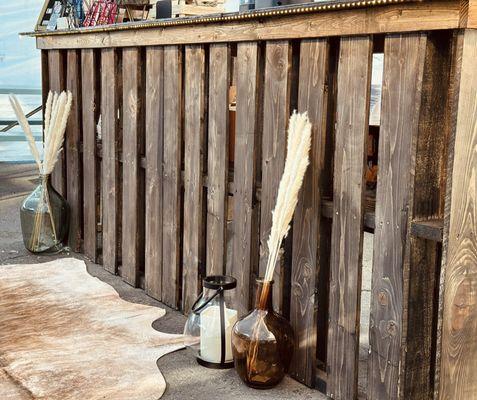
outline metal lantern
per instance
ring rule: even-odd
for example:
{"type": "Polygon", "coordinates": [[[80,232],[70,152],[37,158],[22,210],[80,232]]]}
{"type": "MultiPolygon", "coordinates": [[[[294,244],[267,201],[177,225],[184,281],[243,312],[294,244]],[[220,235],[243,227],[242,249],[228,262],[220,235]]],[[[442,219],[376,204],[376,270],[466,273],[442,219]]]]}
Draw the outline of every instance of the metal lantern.
{"type": "Polygon", "coordinates": [[[203,290],[201,294],[194,304],[190,313],[184,329],[185,341],[186,347],[192,350],[197,359],[198,363],[206,367],[222,369],[234,367],[231,343],[231,336],[232,328],[237,320],[237,310],[230,308],[230,295],[232,290],[236,287],[237,283],[236,279],[230,276],[219,276],[208,276],[203,281],[203,290]]]}

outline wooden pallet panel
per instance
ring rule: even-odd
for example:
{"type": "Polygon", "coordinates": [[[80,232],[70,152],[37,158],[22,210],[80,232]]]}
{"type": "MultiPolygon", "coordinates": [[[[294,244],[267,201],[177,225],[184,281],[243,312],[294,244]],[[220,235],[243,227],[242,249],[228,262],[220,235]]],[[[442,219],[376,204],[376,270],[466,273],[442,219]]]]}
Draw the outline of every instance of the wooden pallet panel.
{"type": "Polygon", "coordinates": [[[180,297],[181,241],[181,158],[182,128],[181,124],[182,112],[182,50],[176,46],[164,46],[164,100],[164,122],[163,185],[163,265],[168,267],[163,268],[162,283],[162,302],[174,308],[179,308],[180,297]]]}
{"type": "Polygon", "coordinates": [[[121,88],[120,79],[121,75],[118,66],[118,52],[114,49],[103,49],[101,53],[101,125],[102,147],[101,187],[102,221],[102,259],[104,268],[113,274],[117,272],[119,257],[118,243],[120,239],[121,210],[120,205],[121,187],[119,177],[119,152],[121,148],[120,128],[118,121],[118,109],[120,105],[121,88]]]}
{"type": "Polygon", "coordinates": [[[141,144],[143,140],[144,128],[141,118],[144,111],[141,96],[143,90],[141,49],[137,48],[124,48],[122,52],[123,84],[123,165],[123,205],[122,224],[124,228],[122,232],[122,260],[121,275],[126,282],[133,286],[138,286],[141,266],[144,255],[142,249],[144,237],[144,196],[141,190],[140,162],[141,150],[141,144]]]}
{"type": "MultiPolygon", "coordinates": [[[[262,177],[260,235],[260,255],[259,272],[260,276],[264,276],[268,257],[268,247],[267,242],[270,234],[272,223],[272,211],[275,206],[278,190],[278,186],[284,169],[286,153],[287,126],[290,113],[290,102],[292,49],[289,41],[274,41],[266,43],[265,56],[264,109],[263,129],[262,148],[262,177]]],[[[275,309],[279,312],[283,311],[283,287],[285,283],[283,277],[282,260],[278,260],[274,274],[273,300],[275,309]]]]}
{"type": "Polygon", "coordinates": [[[236,84],[237,89],[236,100],[235,150],[234,163],[233,222],[233,243],[231,271],[226,271],[237,279],[237,287],[233,294],[233,303],[240,315],[245,315],[249,311],[252,284],[251,279],[252,275],[253,263],[256,258],[253,252],[254,244],[258,242],[258,233],[254,222],[254,201],[260,158],[260,121],[259,117],[260,85],[260,53],[258,43],[250,42],[237,45],[236,84]]]}
{"type": "MultiPolygon", "coordinates": [[[[59,93],[65,89],[66,82],[65,65],[65,57],[64,52],[57,50],[48,50],[49,86],[51,91],[59,93]]],[[[54,188],[62,195],[66,197],[66,168],[64,152],[61,152],[55,165],[55,167],[51,175],[51,181],[54,188]]]]}
{"type": "Polygon", "coordinates": [[[98,199],[99,183],[99,166],[96,141],[97,133],[97,124],[100,108],[100,98],[97,84],[97,80],[99,72],[98,58],[93,49],[82,49],[81,54],[82,114],[83,148],[83,243],[84,254],[92,261],[96,263],[98,254],[97,243],[97,227],[99,219],[99,203],[98,199]]]}
{"type": "Polygon", "coordinates": [[[159,300],[162,298],[162,276],[163,272],[162,255],[163,224],[162,220],[163,202],[162,172],[163,158],[163,110],[164,106],[163,93],[163,47],[147,47],[146,52],[145,116],[146,123],[145,138],[145,155],[146,159],[145,180],[145,215],[149,217],[145,219],[145,289],[147,294],[159,300]]]}
{"type": "Polygon", "coordinates": [[[184,206],[183,235],[183,282],[182,307],[185,313],[189,312],[199,292],[200,269],[203,265],[204,246],[203,241],[204,228],[203,217],[203,171],[204,163],[203,154],[205,135],[204,123],[205,103],[205,51],[203,46],[191,46],[185,46],[184,109],[184,143],[185,147],[184,160],[184,206]]]}
{"type": "Polygon", "coordinates": [[[378,152],[379,168],[376,198],[375,227],[371,297],[370,334],[370,349],[368,363],[368,398],[381,400],[398,398],[398,394],[405,301],[405,257],[409,247],[410,227],[409,212],[413,203],[413,178],[415,171],[415,156],[419,118],[426,36],[418,34],[396,35],[386,37],[384,50],[385,58],[383,85],[380,139],[378,152]]]}
{"type": "Polygon", "coordinates": [[[477,57],[477,31],[467,30],[462,33],[458,64],[461,66],[460,79],[457,88],[458,103],[456,104],[455,147],[451,156],[452,174],[449,178],[451,190],[446,201],[446,218],[449,222],[448,232],[445,232],[444,247],[447,251],[446,265],[443,265],[445,278],[444,282],[440,372],[439,399],[477,399],[477,344],[475,337],[477,326],[476,288],[477,284],[477,212],[476,208],[477,200],[477,78],[475,71],[475,61],[477,57]]]}
{"type": "Polygon", "coordinates": [[[207,275],[223,275],[225,271],[226,229],[226,217],[228,193],[228,162],[229,134],[228,130],[229,122],[229,98],[230,64],[230,48],[228,44],[212,44],[209,49],[209,57],[208,130],[208,159],[207,223],[206,268],[207,275]]]}
{"type": "Polygon", "coordinates": [[[336,399],[357,399],[357,391],[361,286],[362,252],[364,208],[366,142],[368,130],[372,41],[370,37],[341,38],[337,82],[336,134],[333,187],[333,214],[330,265],[331,274],[327,371],[329,379],[327,383],[327,395],[336,399]]]}
{"type": "Polygon", "coordinates": [[[83,219],[83,209],[82,205],[83,201],[82,190],[82,158],[80,152],[80,145],[82,140],[81,81],[80,52],[76,50],[67,50],[67,56],[66,89],[72,93],[72,102],[65,133],[65,153],[67,167],[66,170],[66,193],[69,205],[69,223],[68,244],[71,249],[76,252],[80,251],[82,243],[83,219]]]}
{"type": "Polygon", "coordinates": [[[327,39],[320,40],[303,40],[300,47],[300,56],[298,98],[298,112],[307,112],[312,124],[312,146],[310,152],[310,164],[305,175],[303,184],[294,216],[293,227],[293,245],[290,320],[295,332],[295,343],[294,356],[290,370],[290,375],[309,386],[313,386],[316,370],[317,326],[317,315],[316,280],[319,274],[318,255],[318,245],[320,238],[321,200],[326,136],[327,104],[328,55],[329,51],[327,39]]]}

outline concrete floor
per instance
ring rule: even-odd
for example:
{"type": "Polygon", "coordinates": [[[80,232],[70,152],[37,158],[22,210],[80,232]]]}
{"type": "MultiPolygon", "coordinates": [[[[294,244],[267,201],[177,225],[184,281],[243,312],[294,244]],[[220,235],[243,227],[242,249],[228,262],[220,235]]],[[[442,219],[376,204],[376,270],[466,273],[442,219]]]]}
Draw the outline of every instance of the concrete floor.
{"type": "MultiPolygon", "coordinates": [[[[153,323],[153,327],[160,331],[170,333],[181,333],[186,318],[180,313],[171,309],[146,295],[142,290],[133,288],[122,281],[119,277],[111,275],[100,266],[90,262],[80,255],[67,252],[53,256],[36,256],[27,252],[23,246],[19,218],[19,208],[22,200],[34,187],[36,173],[32,165],[8,164],[0,163],[0,273],[2,264],[29,263],[36,263],[45,262],[58,257],[73,257],[85,260],[89,273],[114,287],[122,298],[132,302],[157,306],[166,309],[166,315],[153,323]]],[[[328,398],[315,390],[312,390],[287,377],[279,386],[266,392],[254,390],[244,386],[233,369],[224,371],[207,369],[199,366],[190,354],[185,349],[162,357],[157,363],[166,380],[168,387],[162,399],[167,400],[227,400],[272,399],[276,400],[301,399],[313,399],[318,400],[328,398]]]]}

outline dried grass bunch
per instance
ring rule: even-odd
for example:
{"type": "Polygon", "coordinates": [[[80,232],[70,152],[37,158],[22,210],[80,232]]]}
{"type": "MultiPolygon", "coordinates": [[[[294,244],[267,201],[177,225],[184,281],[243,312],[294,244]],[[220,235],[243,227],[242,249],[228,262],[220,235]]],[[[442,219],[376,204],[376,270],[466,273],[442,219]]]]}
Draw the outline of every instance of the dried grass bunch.
{"type": "Polygon", "coordinates": [[[44,135],[44,151],[43,162],[41,159],[29,124],[21,106],[15,95],[10,94],[9,99],[18,121],[26,136],[31,152],[38,167],[40,175],[49,175],[53,170],[63,146],[65,130],[67,121],[71,107],[72,100],[72,96],[71,92],[62,92],[59,95],[50,91],[47,98],[44,117],[45,124],[44,135]]]}
{"type": "Polygon", "coordinates": [[[306,113],[298,114],[295,110],[290,118],[288,131],[287,148],[287,152],[284,170],[279,186],[276,204],[272,214],[272,226],[270,235],[267,243],[269,253],[264,281],[268,282],[272,280],[282,242],[289,232],[291,220],[298,201],[298,195],[303,182],[305,172],[309,163],[309,152],[311,145],[311,124],[306,113]]]}

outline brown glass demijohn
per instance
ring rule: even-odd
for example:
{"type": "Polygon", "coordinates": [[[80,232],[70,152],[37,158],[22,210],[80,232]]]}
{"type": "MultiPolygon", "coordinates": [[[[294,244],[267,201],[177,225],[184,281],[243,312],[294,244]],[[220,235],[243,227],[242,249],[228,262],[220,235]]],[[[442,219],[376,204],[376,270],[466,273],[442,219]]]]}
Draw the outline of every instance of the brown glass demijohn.
{"type": "Polygon", "coordinates": [[[248,386],[258,389],[265,389],[272,388],[280,382],[287,372],[291,361],[294,345],[294,337],[292,328],[289,322],[273,310],[272,299],[272,290],[273,282],[266,282],[257,279],[256,285],[255,308],[236,323],[232,331],[232,346],[235,368],[239,376],[248,386]]]}

